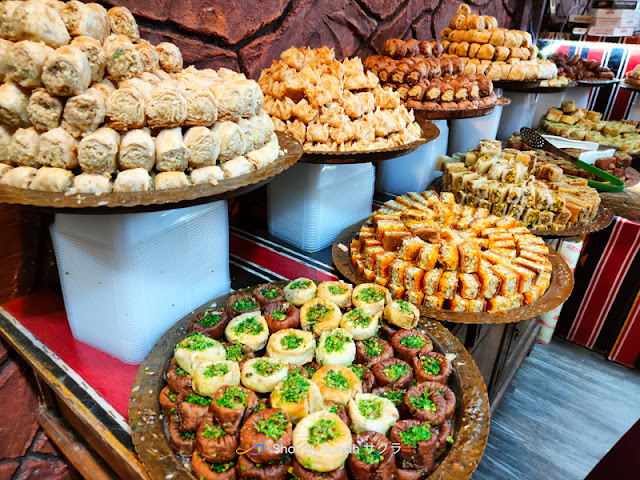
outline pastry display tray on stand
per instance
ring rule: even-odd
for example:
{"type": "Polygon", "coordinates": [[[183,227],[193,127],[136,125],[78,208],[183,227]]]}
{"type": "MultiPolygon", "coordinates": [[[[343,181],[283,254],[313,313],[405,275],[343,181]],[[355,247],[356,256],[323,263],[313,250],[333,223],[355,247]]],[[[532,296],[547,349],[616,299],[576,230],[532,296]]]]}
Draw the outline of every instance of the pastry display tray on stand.
{"type": "MultiPolygon", "coordinates": [[[[553,270],[550,287],[540,299],[533,303],[513,310],[496,314],[456,312],[419,306],[422,315],[440,321],[462,341],[481,371],[488,390],[492,413],[497,408],[503,396],[525,358],[534,346],[539,328],[536,318],[540,314],[554,309],[568,298],[573,288],[573,276],[569,267],[558,253],[551,249],[549,259],[552,264],[553,270]]],[[[352,265],[349,249],[350,242],[359,232],[366,220],[361,220],[342,231],[333,243],[332,254],[334,263],[342,275],[349,281],[358,284],[366,281],[352,265]]]]}
{"type": "Polygon", "coordinates": [[[281,152],[279,158],[266,168],[235,178],[221,181],[219,185],[205,185],[173,190],[95,195],[68,195],[0,187],[0,202],[24,205],[55,213],[55,222],[50,227],[68,319],[75,338],[128,363],[139,363],[161,334],[179,317],[212,296],[228,292],[230,287],[229,260],[229,229],[226,200],[259,187],[294,164],[302,156],[302,146],[289,135],[278,134],[281,152]]]}
{"type": "Polygon", "coordinates": [[[640,102],[638,102],[638,92],[640,92],[640,86],[634,86],[627,83],[623,81],[620,85],[620,88],[631,92],[631,98],[632,104],[630,108],[629,113],[626,119],[632,121],[640,121],[640,102]]]}
{"type": "MultiPolygon", "coordinates": [[[[452,422],[454,443],[429,477],[434,479],[469,480],[483,454],[489,433],[489,408],[486,389],[479,370],[462,344],[445,328],[438,322],[422,317],[418,328],[432,340],[435,350],[450,357],[453,372],[448,385],[456,395],[457,405],[452,422]]],[[[188,459],[184,459],[186,465],[174,454],[169,445],[165,423],[161,418],[161,410],[158,400],[159,392],[166,384],[164,375],[173,356],[174,347],[186,334],[191,315],[187,315],[170,328],[155,345],[138,370],[131,393],[129,405],[129,421],[136,450],[151,479],[158,480],[166,478],[191,480],[195,478],[189,471],[188,459]]],[[[251,292],[254,287],[248,287],[207,302],[195,311],[201,311],[213,305],[224,305],[231,294],[251,292]]],[[[287,282],[277,282],[278,286],[283,287],[287,282]]]]}
{"type": "Polygon", "coordinates": [[[438,138],[440,131],[434,124],[426,120],[416,118],[422,130],[422,139],[410,144],[388,149],[358,152],[311,152],[305,153],[299,163],[267,185],[268,211],[268,226],[270,234],[305,251],[314,252],[331,245],[335,235],[348,225],[370,213],[373,197],[375,177],[373,163],[381,164],[394,158],[404,156],[438,138]]]}

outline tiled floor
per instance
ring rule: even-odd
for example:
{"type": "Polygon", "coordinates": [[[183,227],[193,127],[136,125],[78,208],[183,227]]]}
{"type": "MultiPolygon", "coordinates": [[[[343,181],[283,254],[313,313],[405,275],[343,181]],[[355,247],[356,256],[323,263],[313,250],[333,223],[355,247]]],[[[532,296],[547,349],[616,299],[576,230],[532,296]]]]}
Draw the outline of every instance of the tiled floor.
{"type": "Polygon", "coordinates": [[[483,458],[472,480],[582,480],[599,460],[640,417],[640,373],[617,364],[604,360],[603,356],[555,337],[551,345],[537,345],[518,373],[510,389],[492,420],[489,441],[483,458]]]}

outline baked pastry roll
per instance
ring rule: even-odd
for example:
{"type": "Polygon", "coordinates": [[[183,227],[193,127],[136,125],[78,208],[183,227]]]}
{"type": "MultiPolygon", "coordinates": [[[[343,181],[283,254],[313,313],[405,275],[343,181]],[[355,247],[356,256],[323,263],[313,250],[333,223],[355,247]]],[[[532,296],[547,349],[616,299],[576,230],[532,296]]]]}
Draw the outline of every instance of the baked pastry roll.
{"type": "Polygon", "coordinates": [[[285,299],[290,303],[296,306],[301,306],[312,299],[316,296],[317,288],[316,284],[308,278],[301,277],[294,280],[288,284],[283,288],[285,299]]]}
{"type": "Polygon", "coordinates": [[[288,363],[279,359],[274,359],[266,357],[253,358],[246,361],[243,366],[241,374],[242,385],[256,392],[263,393],[270,393],[275,389],[276,385],[284,380],[288,374],[288,363]]]}
{"type": "Polygon", "coordinates": [[[152,178],[147,170],[142,168],[136,168],[119,172],[114,183],[113,192],[130,192],[149,191],[154,189],[154,183],[152,178]]]}
{"type": "Polygon", "coordinates": [[[72,37],[84,36],[93,38],[102,44],[110,33],[110,28],[108,15],[106,10],[100,5],[95,3],[87,4],[74,0],[64,4],[59,13],[66,26],[67,30],[72,37]]]}
{"type": "MultiPolygon", "coordinates": [[[[0,82],[4,82],[7,69],[8,65],[8,57],[9,51],[13,46],[13,42],[8,41],[0,38],[0,82]]],[[[4,5],[10,2],[4,2],[0,5],[0,9],[4,5]]],[[[0,32],[1,30],[1,25],[2,21],[0,16],[0,32]]]]}
{"type": "Polygon", "coordinates": [[[221,122],[217,122],[212,129],[212,131],[220,140],[220,145],[219,162],[225,162],[231,160],[243,154],[245,150],[245,142],[244,135],[241,128],[236,123],[228,121],[221,122]]]}
{"type": "Polygon", "coordinates": [[[256,168],[255,164],[246,159],[244,156],[239,156],[221,164],[221,168],[224,172],[225,178],[232,178],[248,174],[255,170],[256,168]]]}
{"type": "MultiPolygon", "coordinates": [[[[246,461],[247,469],[240,468],[246,475],[249,468],[257,468],[254,463],[263,464],[270,462],[276,464],[283,463],[286,468],[287,462],[283,462],[282,453],[286,447],[290,447],[292,440],[292,426],[288,415],[279,409],[266,409],[253,414],[246,421],[243,425],[240,432],[240,445],[243,450],[248,451],[256,444],[264,444],[264,449],[261,453],[252,456],[252,461],[246,461]]],[[[282,471],[266,476],[253,476],[247,475],[248,478],[286,478],[287,468],[282,471]]]]}
{"type": "Polygon", "coordinates": [[[192,186],[188,176],[183,172],[160,172],[155,177],[155,189],[158,190],[174,189],[187,187],[192,186]]]}
{"type": "Polygon", "coordinates": [[[183,67],[183,58],[180,49],[174,44],[166,42],[163,42],[155,46],[158,53],[160,68],[166,72],[180,72],[183,67]]]}
{"type": "MultiPolygon", "coordinates": [[[[312,331],[316,335],[320,335],[323,331],[331,330],[339,326],[341,315],[340,308],[334,303],[329,300],[321,298],[314,298],[303,305],[300,310],[300,325],[303,330],[312,331]]],[[[285,289],[285,298],[288,292],[285,289]]]]}
{"type": "Polygon", "coordinates": [[[225,329],[225,335],[228,340],[233,343],[240,343],[247,346],[255,351],[260,350],[266,346],[269,335],[269,330],[265,318],[257,312],[249,312],[237,316],[231,320],[225,329]]]}
{"type": "Polygon", "coordinates": [[[192,387],[195,392],[204,396],[213,397],[222,386],[236,386],[240,384],[240,370],[237,363],[224,360],[210,361],[201,361],[194,370],[193,375],[192,387]]]}
{"type": "Polygon", "coordinates": [[[263,168],[272,163],[280,156],[280,149],[277,137],[274,133],[272,139],[262,147],[247,154],[246,158],[259,169],[263,168]]]}
{"type": "Polygon", "coordinates": [[[27,189],[35,177],[38,171],[35,167],[19,166],[15,168],[12,168],[5,172],[0,181],[1,184],[18,188],[27,189]]]}
{"type": "Polygon", "coordinates": [[[10,40],[17,41],[21,39],[20,37],[22,33],[20,24],[16,20],[16,10],[23,5],[22,2],[16,1],[5,1],[0,4],[0,33],[3,38],[10,40]]]}
{"type": "Polygon", "coordinates": [[[75,137],[83,137],[97,130],[104,120],[106,115],[106,95],[100,90],[95,88],[91,88],[86,91],[69,99],[65,106],[63,115],[62,126],[75,137]]]}
{"type": "Polygon", "coordinates": [[[367,312],[372,313],[378,313],[382,311],[387,304],[391,302],[391,296],[389,292],[386,288],[375,284],[370,283],[358,285],[354,288],[352,298],[353,305],[357,308],[361,308],[367,312]]]}
{"type": "Polygon", "coordinates": [[[113,34],[125,36],[133,40],[139,38],[139,32],[137,24],[131,12],[125,7],[113,7],[107,11],[111,31],[113,34]]]}
{"type": "Polygon", "coordinates": [[[361,393],[357,395],[349,401],[348,410],[352,423],[351,425],[354,432],[360,432],[371,431],[386,435],[392,425],[396,423],[400,417],[398,410],[395,406],[389,399],[372,394],[361,393]]]}
{"type": "Polygon", "coordinates": [[[188,91],[187,96],[187,115],[184,121],[184,126],[204,126],[209,127],[213,125],[217,119],[218,114],[217,107],[217,102],[210,88],[201,88],[188,91]]]}
{"type": "Polygon", "coordinates": [[[148,125],[153,128],[169,128],[182,126],[187,117],[187,95],[183,90],[170,83],[166,82],[153,88],[149,96],[146,100],[145,109],[148,125]]]}
{"type": "Polygon", "coordinates": [[[319,389],[317,385],[301,375],[296,373],[292,373],[276,386],[270,396],[270,403],[273,408],[281,408],[284,412],[290,416],[292,423],[297,423],[302,419],[311,413],[320,411],[323,407],[323,400],[319,389]]]}
{"type": "Polygon", "coordinates": [[[192,170],[190,177],[193,185],[198,185],[205,184],[209,183],[213,185],[217,185],[219,180],[224,180],[224,171],[220,167],[216,166],[209,166],[192,170]]]}
{"type": "Polygon", "coordinates": [[[340,308],[346,308],[351,306],[351,298],[353,287],[352,285],[342,281],[327,281],[319,283],[317,290],[317,297],[329,300],[336,304],[340,308]]]}
{"type": "Polygon", "coordinates": [[[416,306],[403,300],[394,300],[385,307],[384,312],[385,320],[391,324],[404,329],[412,329],[417,325],[420,315],[420,313],[416,306]]]}
{"type": "MultiPolygon", "coordinates": [[[[243,87],[236,82],[225,81],[212,86],[211,89],[217,101],[218,113],[219,120],[236,120],[240,118],[244,115],[246,110],[245,101],[243,97],[243,87]]],[[[287,120],[289,116],[284,117],[280,116],[281,120],[287,120]]]]}
{"type": "Polygon", "coordinates": [[[34,88],[43,86],[41,78],[43,66],[47,58],[54,50],[50,47],[41,43],[37,43],[29,40],[23,40],[12,45],[7,52],[5,77],[23,87],[28,88],[34,88]]]}
{"type": "MultiPolygon", "coordinates": [[[[226,462],[232,462],[237,456],[236,452],[238,445],[237,435],[229,434],[220,424],[212,413],[208,413],[198,428],[195,437],[195,452],[192,460],[195,474],[197,467],[199,472],[202,465],[202,470],[207,469],[207,462],[224,464],[226,462]]],[[[231,388],[239,388],[237,387],[228,387],[231,388]]]]}
{"type": "Polygon", "coordinates": [[[103,127],[82,139],[78,148],[78,161],[84,173],[91,173],[98,174],[115,172],[117,164],[117,157],[120,141],[120,134],[114,130],[110,128],[103,127]]]}
{"type": "Polygon", "coordinates": [[[2,178],[6,173],[14,168],[8,164],[0,163],[0,181],[1,183],[2,178]]]}
{"type": "Polygon", "coordinates": [[[187,167],[190,156],[190,152],[185,143],[182,134],[181,130],[178,126],[177,128],[162,130],[157,136],[155,141],[156,149],[156,169],[159,171],[184,171],[187,167]]]}
{"type": "Polygon", "coordinates": [[[79,165],[77,155],[78,141],[62,127],[58,127],[42,134],[40,138],[40,145],[38,161],[41,165],[50,166],[55,168],[72,169],[79,165]]]}
{"type": "Polygon", "coordinates": [[[29,97],[13,82],[7,81],[0,86],[0,121],[5,124],[13,127],[28,126],[28,114],[27,109],[29,102],[29,97]]]}
{"type": "Polygon", "coordinates": [[[81,174],[74,178],[73,190],[77,193],[94,194],[99,195],[113,191],[113,186],[108,176],[87,174],[81,174]]]}
{"type": "MultiPolygon", "coordinates": [[[[91,69],[91,82],[100,82],[103,78],[105,74],[106,64],[106,55],[102,47],[101,42],[89,36],[78,36],[72,40],[70,45],[79,49],[86,55],[91,69]]],[[[77,1],[67,3],[67,5],[74,3],[82,3],[77,1]]]]}
{"type": "Polygon", "coordinates": [[[362,393],[362,386],[358,377],[350,368],[336,365],[326,365],[317,370],[314,374],[311,380],[318,386],[324,400],[330,401],[346,406],[353,397],[362,393]]]}
{"type": "Polygon", "coordinates": [[[112,35],[108,37],[103,46],[106,57],[106,70],[110,76],[119,81],[137,76],[144,72],[144,68],[140,53],[133,42],[128,37],[121,35],[112,35]]]}
{"type": "Polygon", "coordinates": [[[320,337],[316,351],[316,360],[321,365],[342,365],[347,366],[352,364],[355,358],[356,347],[352,337],[347,331],[341,328],[337,328],[327,331],[323,331],[320,337]]]}
{"type": "Polygon", "coordinates": [[[434,382],[442,385],[446,385],[452,372],[451,364],[442,353],[421,351],[413,360],[413,366],[418,383],[427,382],[434,382]]]}
{"type": "Polygon", "coordinates": [[[141,84],[127,84],[123,83],[119,88],[108,97],[106,105],[106,114],[109,119],[109,125],[114,128],[121,129],[132,129],[144,127],[146,123],[145,106],[145,100],[150,92],[150,88],[144,88],[151,85],[145,82],[141,84]]]}
{"type": "Polygon", "coordinates": [[[200,333],[192,333],[177,344],[174,353],[178,366],[188,373],[192,375],[199,364],[204,361],[215,363],[226,360],[226,355],[224,347],[217,341],[200,333]]]}
{"type": "Polygon", "coordinates": [[[155,164],[156,154],[155,152],[156,148],[154,140],[146,129],[134,129],[126,133],[122,138],[118,158],[118,167],[123,170],[135,168],[143,168],[150,172],[153,168],[155,164]]]}
{"type": "Polygon", "coordinates": [[[205,127],[193,127],[188,129],[184,137],[184,141],[190,152],[189,162],[189,166],[193,168],[199,168],[216,164],[220,150],[221,142],[219,137],[211,130],[205,127]]]}
{"type": "Polygon", "coordinates": [[[132,41],[134,42],[135,48],[138,52],[142,63],[143,69],[146,72],[159,68],[159,55],[155,47],[147,41],[143,39],[139,38],[132,41]]]}
{"type": "Polygon", "coordinates": [[[377,332],[379,324],[380,313],[372,314],[359,308],[356,308],[344,314],[340,321],[340,327],[349,332],[355,340],[363,340],[374,336],[377,332]]]}
{"type": "Polygon", "coordinates": [[[348,426],[336,414],[324,411],[320,411],[309,415],[300,421],[293,431],[293,444],[296,458],[299,463],[316,472],[330,472],[342,467],[347,458],[352,445],[352,437],[348,426]]]}
{"type": "Polygon", "coordinates": [[[275,331],[271,336],[267,345],[267,352],[270,357],[285,362],[296,365],[304,365],[312,361],[315,353],[316,345],[316,341],[314,336],[311,332],[290,328],[275,331]]]}
{"type": "Polygon", "coordinates": [[[88,88],[91,82],[92,72],[88,59],[84,52],[75,46],[67,45],[59,48],[49,55],[43,67],[42,80],[48,91],[52,94],[62,96],[71,96],[80,94],[88,88]]]}
{"type": "Polygon", "coordinates": [[[38,161],[40,145],[40,137],[33,126],[28,128],[20,128],[13,134],[12,139],[9,145],[8,156],[11,161],[19,166],[39,167],[38,161]]]}
{"type": "Polygon", "coordinates": [[[41,42],[47,45],[55,48],[69,43],[70,37],[65,25],[56,9],[40,2],[32,1],[21,2],[13,11],[12,14],[11,24],[8,30],[15,34],[15,40],[30,40],[36,42],[41,42]]]}

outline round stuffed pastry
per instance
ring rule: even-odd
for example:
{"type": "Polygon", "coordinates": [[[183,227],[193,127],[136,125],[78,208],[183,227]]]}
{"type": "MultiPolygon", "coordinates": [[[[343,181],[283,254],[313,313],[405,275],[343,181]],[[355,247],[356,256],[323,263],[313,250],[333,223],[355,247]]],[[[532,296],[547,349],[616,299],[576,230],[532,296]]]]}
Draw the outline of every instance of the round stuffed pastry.
{"type": "Polygon", "coordinates": [[[380,285],[370,283],[366,283],[357,286],[354,288],[352,296],[352,302],[354,307],[362,309],[370,313],[381,313],[387,304],[391,303],[392,299],[388,289],[380,285]]]}
{"type": "Polygon", "coordinates": [[[198,364],[204,361],[216,362],[226,359],[226,353],[224,348],[221,343],[201,333],[192,333],[177,344],[174,353],[177,365],[192,376],[198,364]]]}
{"type": "Polygon", "coordinates": [[[317,297],[332,301],[334,303],[341,308],[346,308],[351,306],[352,301],[351,297],[352,297],[353,286],[351,284],[341,281],[327,281],[319,283],[317,291],[317,297]]]}
{"type": "Polygon", "coordinates": [[[307,278],[301,277],[291,282],[285,286],[283,290],[285,299],[290,303],[296,306],[300,306],[312,299],[316,297],[317,288],[316,283],[307,278]]]}
{"type": "Polygon", "coordinates": [[[327,365],[322,367],[313,375],[312,380],[319,388],[322,395],[323,399],[343,405],[347,405],[351,398],[362,392],[362,385],[358,377],[350,368],[337,365],[327,365]]]}
{"type": "Polygon", "coordinates": [[[193,390],[200,395],[213,397],[220,388],[225,385],[234,386],[240,384],[240,371],[238,363],[224,360],[215,362],[205,361],[200,363],[194,372],[192,386],[193,390]]]}
{"type": "Polygon", "coordinates": [[[342,467],[347,458],[352,446],[352,437],[348,426],[336,414],[324,411],[320,411],[307,416],[301,420],[293,431],[293,443],[296,458],[300,464],[311,470],[318,472],[330,472],[342,467]]]}
{"type": "Polygon", "coordinates": [[[275,332],[269,339],[267,346],[267,353],[271,358],[281,360],[285,362],[301,366],[312,361],[316,350],[316,341],[313,333],[296,329],[285,329],[275,332]]]}
{"type": "Polygon", "coordinates": [[[344,314],[340,321],[340,326],[349,332],[353,336],[354,340],[364,340],[373,336],[376,335],[379,325],[380,313],[372,314],[360,308],[356,308],[344,314]]]}
{"type": "Polygon", "coordinates": [[[357,395],[348,403],[348,409],[349,415],[352,421],[352,429],[356,432],[373,431],[385,435],[391,427],[399,420],[400,416],[397,408],[389,399],[371,393],[357,395]]]}
{"type": "Polygon", "coordinates": [[[316,360],[321,365],[339,365],[348,366],[352,364],[355,359],[356,347],[351,334],[344,329],[337,328],[332,330],[323,332],[318,343],[316,350],[316,360]]]}
{"type": "Polygon", "coordinates": [[[282,458],[284,448],[291,446],[292,440],[292,425],[288,416],[285,412],[280,409],[267,409],[252,414],[243,425],[240,431],[240,445],[243,450],[247,451],[251,451],[252,447],[260,444],[264,445],[262,452],[252,452],[251,459],[256,463],[264,463],[273,462],[282,458]]]}
{"type": "Polygon", "coordinates": [[[209,309],[194,315],[190,321],[189,332],[199,332],[216,339],[220,338],[224,334],[224,329],[228,322],[227,312],[209,309]]]}
{"type": "Polygon", "coordinates": [[[342,315],[339,307],[332,301],[320,298],[315,298],[305,303],[300,310],[300,322],[301,328],[308,331],[312,331],[316,335],[320,335],[322,332],[336,328],[340,325],[340,320],[342,315]]]}
{"type": "Polygon", "coordinates": [[[244,386],[259,393],[269,393],[273,391],[276,385],[287,377],[288,371],[288,364],[284,361],[267,357],[261,357],[247,360],[242,368],[241,379],[244,386]]]}
{"type": "Polygon", "coordinates": [[[261,307],[265,307],[271,303],[284,301],[284,294],[281,288],[275,285],[270,283],[261,285],[255,288],[253,292],[254,296],[258,301],[261,307]]]}
{"type": "Polygon", "coordinates": [[[405,329],[412,329],[416,327],[420,316],[420,312],[416,306],[404,300],[393,300],[384,310],[384,317],[389,323],[397,327],[405,329]]]}
{"type": "Polygon", "coordinates": [[[231,320],[225,329],[225,335],[229,342],[234,343],[240,343],[256,351],[260,350],[266,346],[269,335],[269,331],[267,323],[264,317],[258,313],[254,312],[250,312],[236,317],[231,320]]]}
{"type": "Polygon", "coordinates": [[[296,423],[309,414],[323,409],[323,398],[317,385],[308,379],[304,378],[302,375],[293,373],[288,375],[284,380],[277,385],[270,396],[271,408],[280,408],[289,415],[292,423],[296,423]]]}

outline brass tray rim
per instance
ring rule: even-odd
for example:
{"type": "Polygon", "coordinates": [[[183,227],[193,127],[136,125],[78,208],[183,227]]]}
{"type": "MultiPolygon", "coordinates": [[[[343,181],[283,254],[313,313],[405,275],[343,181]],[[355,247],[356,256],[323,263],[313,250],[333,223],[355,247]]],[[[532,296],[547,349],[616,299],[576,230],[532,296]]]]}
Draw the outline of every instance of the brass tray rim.
{"type": "MultiPolygon", "coordinates": [[[[171,359],[174,345],[186,335],[189,319],[196,313],[216,305],[223,305],[230,296],[251,291],[256,287],[252,286],[236,290],[205,303],[180,319],[158,340],[138,369],[130,396],[128,413],[133,441],[137,454],[152,480],[171,478],[175,480],[195,480],[188,468],[188,459],[185,464],[171,449],[165,435],[165,424],[160,417],[161,412],[157,395],[166,384],[164,374],[171,359]]],[[[451,353],[456,356],[451,360],[454,374],[459,384],[462,395],[458,397],[454,421],[458,423],[455,441],[444,458],[428,478],[432,480],[469,480],[481,459],[488,439],[490,424],[490,413],[488,395],[482,376],[474,360],[459,340],[440,323],[427,318],[421,318],[419,325],[432,340],[439,351],[445,354],[451,353]]],[[[280,286],[286,285],[287,280],[274,283],[280,286]]]]}
{"type": "Polygon", "coordinates": [[[416,115],[416,118],[420,117],[429,120],[451,120],[471,118],[475,118],[490,115],[494,111],[496,107],[511,105],[511,99],[501,96],[497,99],[495,104],[474,109],[438,109],[434,110],[424,109],[413,109],[416,115]]]}

